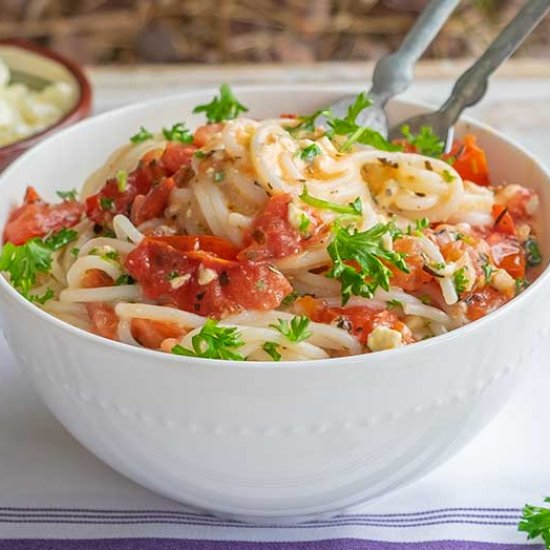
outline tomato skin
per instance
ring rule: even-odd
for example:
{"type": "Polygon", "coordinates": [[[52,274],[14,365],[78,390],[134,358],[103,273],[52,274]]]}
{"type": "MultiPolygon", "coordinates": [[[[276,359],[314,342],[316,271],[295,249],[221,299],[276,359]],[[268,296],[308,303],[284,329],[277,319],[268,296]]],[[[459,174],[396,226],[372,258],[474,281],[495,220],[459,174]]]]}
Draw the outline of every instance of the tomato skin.
{"type": "Polygon", "coordinates": [[[267,264],[223,259],[210,252],[199,250],[183,251],[173,247],[162,238],[146,238],[128,255],[125,266],[130,275],[140,283],[144,293],[148,298],[202,315],[220,318],[242,309],[267,310],[277,308],[284,297],[292,291],[292,287],[283,275],[273,270],[267,264]],[[185,279],[182,284],[174,287],[170,279],[172,272],[185,279]]]}
{"type": "Polygon", "coordinates": [[[269,199],[264,209],[257,217],[247,238],[247,246],[239,253],[239,258],[254,261],[263,261],[281,258],[292,255],[297,254],[315,242],[318,238],[321,224],[317,217],[311,213],[309,230],[311,238],[305,238],[290,222],[288,218],[289,210],[289,205],[292,201],[292,196],[288,194],[277,194],[269,199]]]}
{"type": "Polygon", "coordinates": [[[405,254],[405,260],[409,269],[409,273],[404,272],[392,265],[388,266],[393,274],[390,280],[391,284],[402,288],[408,292],[416,291],[421,288],[426,284],[433,280],[433,276],[423,270],[424,262],[420,246],[417,240],[407,236],[405,236],[395,241],[394,248],[396,252],[400,252],[405,254]]]}
{"type": "Polygon", "coordinates": [[[185,329],[175,323],[164,321],[148,319],[133,319],[131,323],[131,332],[133,337],[143,346],[152,349],[160,349],[163,341],[170,338],[180,339],[186,333],[185,329]]]}
{"type": "Polygon", "coordinates": [[[80,283],[82,288],[90,288],[107,287],[114,286],[114,282],[112,278],[103,271],[99,269],[89,269],[84,275],[80,283]]]}
{"type": "Polygon", "coordinates": [[[113,340],[118,340],[118,318],[112,306],[104,302],[91,302],[86,304],[86,306],[92,327],[92,331],[100,336],[113,340]]]}
{"type": "Polygon", "coordinates": [[[490,286],[486,286],[481,290],[473,294],[468,298],[467,311],[466,315],[471,322],[479,319],[491,312],[497,309],[511,299],[511,296],[506,296],[490,286]]]}
{"type": "Polygon", "coordinates": [[[165,243],[182,252],[201,251],[208,252],[220,258],[228,260],[233,260],[237,258],[239,249],[230,242],[219,237],[206,235],[187,235],[183,236],[162,236],[150,237],[150,240],[165,243]]]}
{"type": "Polygon", "coordinates": [[[446,157],[450,157],[455,159],[452,165],[464,180],[468,180],[482,186],[489,186],[489,174],[488,165],[485,151],[476,144],[476,137],[472,134],[467,134],[464,138],[462,143],[457,140],[450,152],[446,157]]]}
{"type": "Polygon", "coordinates": [[[511,215],[508,210],[508,208],[503,205],[499,204],[494,204],[492,208],[492,215],[495,222],[494,229],[499,232],[504,234],[513,236],[517,235],[517,233],[514,221],[511,215]]]}
{"type": "Polygon", "coordinates": [[[193,145],[170,142],[161,154],[158,149],[145,154],[142,158],[136,169],[128,174],[124,190],[119,190],[119,185],[116,178],[109,179],[98,193],[86,198],[86,215],[93,221],[101,225],[106,225],[111,222],[114,216],[118,214],[127,214],[132,204],[138,195],[147,195],[154,183],[172,176],[181,169],[187,168],[191,165],[192,155],[196,149],[193,145]],[[113,205],[105,210],[102,205],[107,200],[113,205]]]}
{"type": "Polygon", "coordinates": [[[210,139],[214,134],[219,132],[223,129],[224,125],[223,123],[214,123],[201,126],[196,129],[194,133],[194,139],[193,143],[197,148],[203,147],[207,144],[210,139]]]}
{"type": "Polygon", "coordinates": [[[147,195],[138,195],[132,204],[131,219],[134,225],[138,226],[147,221],[161,216],[166,208],[168,204],[169,197],[171,192],[176,186],[175,180],[171,177],[162,179],[158,184],[152,186],[152,187],[147,195]]]}
{"type": "Polygon", "coordinates": [[[526,270],[526,259],[524,250],[518,241],[515,237],[503,234],[498,232],[493,232],[486,239],[491,248],[491,252],[496,266],[507,271],[510,275],[516,279],[521,279],[525,278],[526,270]]]}
{"type": "Polygon", "coordinates": [[[383,326],[397,330],[404,336],[405,341],[409,343],[413,341],[412,336],[408,328],[400,320],[395,312],[385,309],[381,310],[365,306],[330,307],[322,300],[317,300],[311,297],[306,296],[298,299],[296,303],[311,320],[322,323],[329,324],[338,319],[343,328],[347,328],[349,332],[357,338],[361,344],[366,345],[370,334],[376,327],[383,326]]]}
{"type": "Polygon", "coordinates": [[[43,201],[33,188],[28,188],[25,197],[25,203],[10,214],[3,235],[4,242],[10,242],[16,245],[21,245],[34,237],[44,237],[49,233],[76,225],[81,219],[83,211],[83,205],[76,201],[65,201],[52,205],[43,201]]]}

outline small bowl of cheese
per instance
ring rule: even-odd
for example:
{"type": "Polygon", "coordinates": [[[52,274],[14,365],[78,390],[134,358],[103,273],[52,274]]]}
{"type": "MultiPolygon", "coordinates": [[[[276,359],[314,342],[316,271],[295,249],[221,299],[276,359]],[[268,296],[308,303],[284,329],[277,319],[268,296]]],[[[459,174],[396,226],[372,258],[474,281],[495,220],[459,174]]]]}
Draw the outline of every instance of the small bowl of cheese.
{"type": "Polygon", "coordinates": [[[91,86],[82,69],[56,52],[23,40],[0,40],[0,171],[14,159],[46,136],[87,116],[91,108],[91,86]]]}

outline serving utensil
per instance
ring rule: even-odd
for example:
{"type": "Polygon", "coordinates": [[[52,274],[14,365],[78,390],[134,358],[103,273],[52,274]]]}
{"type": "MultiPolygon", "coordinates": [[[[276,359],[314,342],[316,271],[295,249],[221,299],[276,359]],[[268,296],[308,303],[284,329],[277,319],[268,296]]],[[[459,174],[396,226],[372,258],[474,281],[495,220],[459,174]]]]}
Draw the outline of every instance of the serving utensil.
{"type": "MultiPolygon", "coordinates": [[[[373,74],[372,85],[368,95],[372,102],[371,106],[360,113],[356,120],[358,125],[371,127],[386,136],[388,129],[387,119],[384,108],[389,99],[406,90],[410,85],[413,79],[413,69],[415,64],[437,34],[461,0],[431,0],[408,33],[397,51],[384,57],[377,63],[373,74]]],[[[329,107],[335,117],[342,118],[346,115],[348,109],[354,102],[356,96],[349,96],[339,100],[329,107]]],[[[319,122],[323,124],[324,120],[320,117],[319,122]]]]}
{"type": "Polygon", "coordinates": [[[501,32],[481,56],[470,68],[465,71],[457,81],[449,97],[437,111],[412,117],[392,128],[389,133],[390,140],[402,137],[401,129],[404,124],[409,126],[411,133],[416,134],[424,127],[428,127],[445,142],[445,153],[450,150],[453,140],[453,126],[465,109],[479,102],[485,94],[488,87],[488,80],[495,70],[517,49],[536,26],[550,8],[550,0],[527,0],[525,4],[515,17],[501,32]]]}

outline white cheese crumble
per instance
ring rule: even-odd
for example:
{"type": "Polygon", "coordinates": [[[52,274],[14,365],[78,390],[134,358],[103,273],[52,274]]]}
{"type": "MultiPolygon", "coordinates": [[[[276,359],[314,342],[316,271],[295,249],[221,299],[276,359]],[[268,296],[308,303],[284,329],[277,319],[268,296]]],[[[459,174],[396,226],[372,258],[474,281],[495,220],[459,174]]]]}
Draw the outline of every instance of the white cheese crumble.
{"type": "Polygon", "coordinates": [[[6,64],[0,58],[0,146],[4,146],[23,139],[37,133],[58,121],[75,103],[75,90],[69,83],[61,81],[53,82],[42,90],[34,90],[21,83],[10,83],[10,71],[6,64]]]}
{"type": "Polygon", "coordinates": [[[182,287],[183,286],[190,280],[191,276],[190,274],[184,274],[186,275],[179,276],[174,278],[170,280],[170,285],[172,289],[176,290],[182,287]]]}
{"type": "Polygon", "coordinates": [[[497,269],[492,275],[490,281],[491,286],[500,292],[514,291],[515,287],[515,280],[506,270],[502,269],[497,269]]]}
{"type": "Polygon", "coordinates": [[[397,348],[403,346],[403,340],[402,335],[399,331],[383,326],[378,326],[369,334],[367,344],[371,352],[397,348]]]}
{"type": "Polygon", "coordinates": [[[208,284],[218,278],[218,274],[213,270],[205,267],[201,264],[198,269],[198,281],[199,285],[203,286],[208,284]]]}

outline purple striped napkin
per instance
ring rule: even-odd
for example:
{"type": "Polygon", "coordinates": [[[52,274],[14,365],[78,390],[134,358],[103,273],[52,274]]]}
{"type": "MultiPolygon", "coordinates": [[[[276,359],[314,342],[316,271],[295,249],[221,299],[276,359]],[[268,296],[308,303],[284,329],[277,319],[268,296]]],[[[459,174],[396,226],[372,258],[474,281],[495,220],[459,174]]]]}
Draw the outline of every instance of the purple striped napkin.
{"type": "Polygon", "coordinates": [[[545,419],[550,418],[550,401],[547,396],[550,385],[550,369],[544,368],[549,348],[540,353],[527,379],[508,406],[477,439],[449,462],[413,485],[336,517],[297,525],[254,526],[198,513],[143,489],[114,472],[81,447],[53,418],[17,370],[4,342],[0,339],[0,550],[250,550],[482,550],[542,548],[538,543],[527,544],[524,534],[516,532],[522,505],[527,501],[540,502],[543,495],[550,492],[550,438],[541,437],[545,419]]]}

